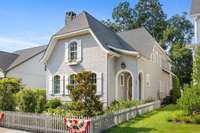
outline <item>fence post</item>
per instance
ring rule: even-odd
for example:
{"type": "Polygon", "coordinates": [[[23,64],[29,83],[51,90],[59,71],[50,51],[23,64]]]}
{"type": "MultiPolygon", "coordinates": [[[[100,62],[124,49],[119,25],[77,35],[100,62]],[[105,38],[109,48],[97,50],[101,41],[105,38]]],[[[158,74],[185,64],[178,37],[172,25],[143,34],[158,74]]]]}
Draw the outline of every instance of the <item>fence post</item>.
{"type": "Polygon", "coordinates": [[[95,133],[94,122],[94,120],[92,118],[91,121],[90,126],[89,133],[95,133]]]}

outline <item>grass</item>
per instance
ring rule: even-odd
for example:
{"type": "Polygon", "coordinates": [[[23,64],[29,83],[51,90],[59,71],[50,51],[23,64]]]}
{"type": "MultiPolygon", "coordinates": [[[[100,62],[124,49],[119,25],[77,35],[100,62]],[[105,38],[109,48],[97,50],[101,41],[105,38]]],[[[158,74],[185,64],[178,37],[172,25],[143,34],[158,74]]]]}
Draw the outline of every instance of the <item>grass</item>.
{"type": "Polygon", "coordinates": [[[166,107],[158,110],[136,118],[125,123],[119,125],[109,130],[104,132],[105,133],[200,133],[200,125],[194,124],[190,124],[176,123],[168,122],[169,116],[170,118],[172,113],[177,112],[177,111],[174,105],[170,105],[166,107]]]}

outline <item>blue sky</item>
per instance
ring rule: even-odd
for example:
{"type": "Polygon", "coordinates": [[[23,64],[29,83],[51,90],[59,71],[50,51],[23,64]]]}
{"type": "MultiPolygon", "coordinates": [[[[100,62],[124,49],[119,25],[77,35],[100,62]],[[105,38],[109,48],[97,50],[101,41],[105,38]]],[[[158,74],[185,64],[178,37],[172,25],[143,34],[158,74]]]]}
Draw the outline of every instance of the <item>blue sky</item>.
{"type": "MultiPolygon", "coordinates": [[[[47,44],[51,35],[58,31],[64,24],[64,15],[66,11],[71,10],[75,11],[75,12],[79,13],[83,10],[88,12],[100,20],[111,18],[112,10],[121,0],[1,0],[0,3],[0,51],[5,51],[12,52],[17,50],[31,47],[40,45],[47,44]]],[[[189,12],[191,5],[191,0],[160,0],[164,10],[169,17],[175,14],[179,14],[184,11],[189,12]]],[[[131,7],[139,0],[131,0],[131,7]]]]}

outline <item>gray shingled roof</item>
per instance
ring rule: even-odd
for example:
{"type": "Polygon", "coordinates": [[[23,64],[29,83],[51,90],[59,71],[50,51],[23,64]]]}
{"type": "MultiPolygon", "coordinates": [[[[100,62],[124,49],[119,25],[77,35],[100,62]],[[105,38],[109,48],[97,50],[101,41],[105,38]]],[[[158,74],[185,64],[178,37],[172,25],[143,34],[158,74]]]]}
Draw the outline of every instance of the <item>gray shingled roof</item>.
{"type": "Polygon", "coordinates": [[[137,29],[131,30],[118,33],[117,34],[132,47],[135,49],[144,56],[148,58],[150,57],[151,53],[153,48],[156,43],[156,41],[145,28],[139,28],[137,29]]]}
{"type": "Polygon", "coordinates": [[[119,49],[131,51],[135,51],[140,52],[140,53],[148,58],[149,58],[154,45],[155,45],[156,41],[155,40],[145,28],[140,28],[133,30],[116,33],[113,32],[103,24],[92,16],[86,12],[84,11],[78,16],[66,25],[59,31],[55,34],[58,35],[59,35],[67,33],[84,29],[90,28],[101,43],[106,49],[113,50],[108,47],[111,46],[119,49]]]}
{"type": "Polygon", "coordinates": [[[200,14],[200,0],[192,0],[192,4],[191,15],[200,14]]]}
{"type": "Polygon", "coordinates": [[[5,71],[12,63],[17,57],[18,55],[15,54],[2,51],[0,51],[0,70],[5,71]]]}
{"type": "Polygon", "coordinates": [[[101,43],[106,49],[111,49],[107,46],[112,46],[116,48],[133,51],[135,51],[136,50],[132,47],[131,47],[124,41],[118,36],[117,35],[117,34],[113,32],[103,24],[95,18],[86,12],[84,10],[82,13],[66,25],[59,31],[55,34],[58,35],[59,35],[67,33],[84,29],[90,28],[101,43]]]}
{"type": "Polygon", "coordinates": [[[18,56],[7,69],[8,70],[12,69],[12,68],[17,66],[28,60],[33,57],[46,50],[47,46],[48,45],[43,45],[45,46],[41,46],[30,48],[17,51],[14,52],[14,54],[18,55],[18,56]]]}

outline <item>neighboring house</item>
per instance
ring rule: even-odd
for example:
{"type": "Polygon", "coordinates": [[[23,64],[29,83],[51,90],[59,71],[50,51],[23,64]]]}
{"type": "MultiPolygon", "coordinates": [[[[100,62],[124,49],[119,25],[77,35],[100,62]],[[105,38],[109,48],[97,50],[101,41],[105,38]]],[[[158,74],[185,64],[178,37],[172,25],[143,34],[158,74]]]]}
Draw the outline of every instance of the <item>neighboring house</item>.
{"type": "MultiPolygon", "coordinates": [[[[54,97],[58,97],[68,102],[70,99],[67,95],[70,93],[67,88],[67,84],[74,84],[74,74],[87,70],[93,72],[92,80],[97,88],[97,95],[101,96],[101,100],[105,106],[116,100],[122,99],[126,100],[137,99],[161,99],[169,95],[171,87],[171,67],[169,62],[170,60],[166,53],[149,33],[143,28],[117,33],[113,32],[92,16],[86,12],[82,12],[79,16],[71,12],[66,14],[65,26],[52,37],[46,50],[41,60],[46,66],[46,86],[48,91],[47,98],[50,99],[54,97]]],[[[36,73],[39,67],[32,68],[36,73]]],[[[9,77],[14,75],[8,73],[9,77]]],[[[18,72],[17,68],[14,73],[18,72]]]]}
{"type": "Polygon", "coordinates": [[[28,87],[33,88],[46,88],[46,83],[45,70],[45,66],[44,64],[40,62],[40,60],[42,57],[47,46],[40,46],[38,47],[37,47],[21,50],[11,53],[0,51],[0,77],[13,77],[20,78],[22,79],[22,83],[28,87]]]}
{"type": "Polygon", "coordinates": [[[200,45],[200,0],[192,0],[192,4],[191,15],[193,17],[194,21],[194,28],[195,38],[195,42],[194,40],[195,45],[200,45]]]}

